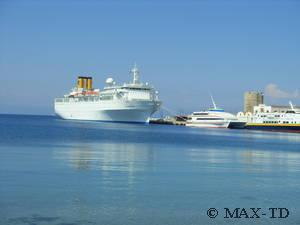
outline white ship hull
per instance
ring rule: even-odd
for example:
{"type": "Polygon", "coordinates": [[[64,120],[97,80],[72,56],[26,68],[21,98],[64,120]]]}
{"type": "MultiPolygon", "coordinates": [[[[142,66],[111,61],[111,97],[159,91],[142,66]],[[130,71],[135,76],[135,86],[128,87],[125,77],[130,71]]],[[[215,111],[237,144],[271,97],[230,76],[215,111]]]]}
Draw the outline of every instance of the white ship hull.
{"type": "Polygon", "coordinates": [[[195,127],[210,128],[228,128],[230,121],[226,122],[214,123],[209,122],[205,123],[200,123],[194,122],[190,123],[186,123],[186,126],[195,127]]]}
{"type": "Polygon", "coordinates": [[[64,119],[81,120],[103,121],[118,122],[127,122],[148,123],[151,115],[159,109],[160,103],[159,101],[136,101],[132,100],[130,101],[115,100],[111,101],[85,102],[55,102],[55,111],[56,115],[64,119]]]}
{"type": "Polygon", "coordinates": [[[135,65],[131,72],[133,76],[133,82],[121,85],[116,85],[116,82],[111,78],[106,78],[106,85],[101,91],[92,87],[92,77],[79,76],[77,80],[77,86],[68,94],[61,98],[56,98],[54,102],[55,114],[63,119],[78,120],[104,121],[113,122],[125,122],[148,123],[151,115],[157,111],[161,105],[161,101],[158,100],[158,92],[151,86],[147,83],[142,83],[139,79],[140,75],[137,66],[135,65]]]}

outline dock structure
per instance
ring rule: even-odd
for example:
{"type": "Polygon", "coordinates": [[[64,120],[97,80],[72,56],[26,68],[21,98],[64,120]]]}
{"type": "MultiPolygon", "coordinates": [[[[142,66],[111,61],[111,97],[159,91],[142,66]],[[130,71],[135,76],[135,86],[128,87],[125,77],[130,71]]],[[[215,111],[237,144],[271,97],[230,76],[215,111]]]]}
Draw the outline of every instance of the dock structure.
{"type": "Polygon", "coordinates": [[[174,125],[178,125],[185,126],[186,124],[187,116],[183,115],[180,115],[171,117],[168,116],[164,118],[151,118],[149,122],[149,123],[156,124],[174,125]]]}

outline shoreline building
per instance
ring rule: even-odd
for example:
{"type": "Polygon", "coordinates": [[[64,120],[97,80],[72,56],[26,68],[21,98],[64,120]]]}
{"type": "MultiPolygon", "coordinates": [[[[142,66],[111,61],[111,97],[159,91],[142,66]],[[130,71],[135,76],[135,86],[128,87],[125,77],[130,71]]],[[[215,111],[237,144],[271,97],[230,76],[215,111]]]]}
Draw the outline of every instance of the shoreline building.
{"type": "Polygon", "coordinates": [[[248,91],[244,93],[244,111],[245,113],[249,112],[253,113],[254,111],[254,107],[264,103],[264,96],[262,92],[254,91],[248,91]]]}
{"type": "MultiPolygon", "coordinates": [[[[270,105],[270,106],[263,104],[259,104],[259,105],[254,107],[254,114],[261,113],[286,113],[291,110],[291,106],[279,105],[270,105]]],[[[300,109],[300,107],[294,106],[293,107],[294,109],[299,111],[300,109]]]]}

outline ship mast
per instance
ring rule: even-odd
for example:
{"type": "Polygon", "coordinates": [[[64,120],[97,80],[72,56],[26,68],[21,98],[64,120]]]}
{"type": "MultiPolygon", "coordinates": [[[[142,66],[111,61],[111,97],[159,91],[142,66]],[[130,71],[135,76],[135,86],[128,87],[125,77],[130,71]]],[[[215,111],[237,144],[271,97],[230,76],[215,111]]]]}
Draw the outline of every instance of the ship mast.
{"type": "Polygon", "coordinates": [[[295,110],[293,105],[291,101],[289,101],[290,106],[292,110],[295,110]]]}
{"type": "Polygon", "coordinates": [[[217,107],[212,95],[210,95],[214,108],[215,109],[217,109],[217,107]]]}
{"type": "Polygon", "coordinates": [[[133,68],[131,69],[131,73],[133,76],[133,84],[139,84],[140,82],[140,78],[139,71],[137,67],[136,63],[135,63],[133,68]]]}

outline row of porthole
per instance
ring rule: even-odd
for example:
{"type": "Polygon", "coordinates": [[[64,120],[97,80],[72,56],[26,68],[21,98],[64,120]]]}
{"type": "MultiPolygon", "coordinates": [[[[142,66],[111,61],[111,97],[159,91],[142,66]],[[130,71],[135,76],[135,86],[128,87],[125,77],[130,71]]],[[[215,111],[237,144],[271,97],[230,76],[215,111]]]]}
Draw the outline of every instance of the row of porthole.
{"type": "MultiPolygon", "coordinates": [[[[280,121],[263,121],[263,123],[266,123],[277,124],[282,122],[280,121]]],[[[287,121],[284,121],[281,123],[286,124],[295,124],[299,123],[295,121],[293,122],[292,120],[291,122],[287,121]]]]}

